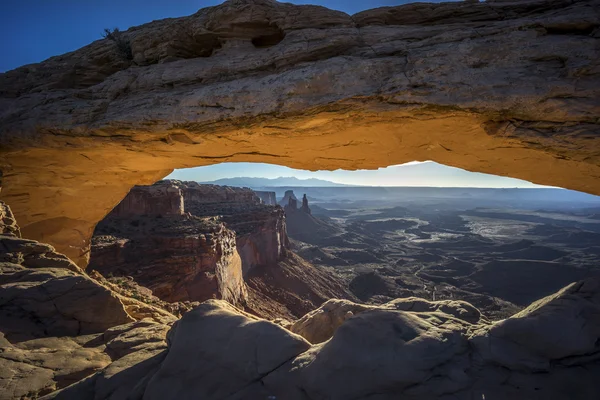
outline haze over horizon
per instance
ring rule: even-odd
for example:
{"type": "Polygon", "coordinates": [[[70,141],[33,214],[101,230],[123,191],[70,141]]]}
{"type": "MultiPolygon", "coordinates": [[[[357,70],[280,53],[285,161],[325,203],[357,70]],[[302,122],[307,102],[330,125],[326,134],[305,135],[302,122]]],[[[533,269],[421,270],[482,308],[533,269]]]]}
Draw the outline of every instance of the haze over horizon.
{"type": "MultiPolygon", "coordinates": [[[[550,186],[537,185],[527,181],[494,175],[472,172],[430,161],[420,162],[409,163],[371,170],[359,170],[311,171],[295,169],[278,165],[259,163],[224,163],[201,167],[176,170],[164,178],[203,182],[211,182],[228,178],[261,178],[274,179],[284,177],[292,177],[302,180],[317,179],[345,185],[367,186],[458,187],[491,188],[542,188],[550,186]]],[[[299,184],[296,186],[311,186],[299,184]]]]}

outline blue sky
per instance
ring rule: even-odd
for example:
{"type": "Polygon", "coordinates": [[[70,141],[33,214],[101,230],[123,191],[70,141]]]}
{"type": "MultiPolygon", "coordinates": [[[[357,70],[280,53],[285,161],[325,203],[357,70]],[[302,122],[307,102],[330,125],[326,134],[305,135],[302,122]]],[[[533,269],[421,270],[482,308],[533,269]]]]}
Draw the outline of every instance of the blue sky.
{"type": "Polygon", "coordinates": [[[254,163],[225,163],[202,167],[176,170],[166,178],[171,179],[202,181],[211,181],[223,178],[240,177],[257,177],[272,178],[293,176],[301,179],[316,178],[344,184],[367,186],[426,186],[449,187],[491,187],[506,188],[518,187],[525,188],[542,187],[523,180],[471,172],[447,166],[433,162],[413,162],[405,164],[372,170],[347,171],[343,170],[329,171],[314,171],[298,170],[278,165],[254,163]]]}
{"type": "MultiPolygon", "coordinates": [[[[75,50],[100,38],[104,28],[118,27],[123,30],[157,19],[189,15],[204,7],[220,4],[219,0],[200,1],[196,0],[1,0],[0,29],[0,73],[23,65],[42,61],[52,56],[75,50]]],[[[530,183],[513,179],[473,173],[432,163],[407,166],[394,166],[374,171],[320,171],[314,172],[295,170],[285,167],[266,164],[226,163],[202,168],[176,171],[172,178],[206,181],[227,177],[246,176],[266,177],[293,176],[300,178],[318,178],[336,182],[363,185],[456,186],[501,187],[533,187],[530,183]]],[[[352,14],[370,8],[403,4],[410,2],[403,0],[312,0],[308,1],[292,0],[287,2],[298,4],[318,4],[352,14]]]]}
{"type": "MultiPolygon", "coordinates": [[[[42,61],[50,57],[75,50],[101,38],[103,29],[117,27],[122,30],[158,19],[185,16],[195,13],[198,9],[219,4],[224,1],[212,0],[33,0],[1,0],[0,11],[0,73],[23,65],[42,61]]],[[[411,2],[403,0],[313,0],[309,1],[289,0],[287,2],[297,4],[316,4],[343,11],[352,14],[370,8],[403,4],[411,2]]]]}

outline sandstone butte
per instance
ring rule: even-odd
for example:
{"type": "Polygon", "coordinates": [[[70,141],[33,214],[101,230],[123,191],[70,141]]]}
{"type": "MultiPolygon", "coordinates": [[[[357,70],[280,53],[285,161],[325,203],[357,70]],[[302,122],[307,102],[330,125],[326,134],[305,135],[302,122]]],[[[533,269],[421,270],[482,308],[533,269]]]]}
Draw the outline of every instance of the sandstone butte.
{"type": "MultiPolygon", "coordinates": [[[[96,278],[108,277],[110,282],[123,286],[142,285],[135,288],[138,292],[146,290],[150,296],[150,302],[168,310],[189,309],[195,303],[211,299],[222,299],[253,314],[270,319],[294,320],[313,310],[330,298],[355,299],[339,278],[317,266],[313,266],[291,251],[283,208],[266,204],[250,189],[165,180],[150,186],[135,186],[115,209],[98,224],[94,232],[90,262],[87,269],[96,278]]],[[[272,191],[268,198],[274,198],[272,191]]]]}
{"type": "Polygon", "coordinates": [[[85,268],[93,227],[137,184],[150,184],[167,175],[172,169],[238,161],[275,163],[302,169],[375,168],[416,160],[432,160],[464,169],[525,179],[600,195],[599,95],[600,91],[599,0],[532,0],[411,4],[370,10],[351,15],[317,6],[295,5],[266,0],[232,0],[185,17],[160,20],[132,28],[121,34],[131,44],[131,60],[123,56],[113,42],[102,38],[76,51],[0,74],[0,169],[2,173],[2,198],[12,207],[25,237],[47,242],[85,268]]]}
{"type": "Polygon", "coordinates": [[[223,300],[207,300],[178,318],[164,310],[120,293],[102,279],[85,273],[50,245],[19,237],[19,228],[9,207],[0,201],[0,400],[28,399],[59,400],[139,400],[190,399],[382,400],[411,399],[469,400],[473,399],[596,400],[600,394],[600,278],[587,278],[538,301],[510,318],[490,324],[477,309],[465,301],[429,301],[417,298],[400,298],[378,306],[357,304],[346,300],[333,299],[294,322],[288,329],[242,311],[223,300]]]}

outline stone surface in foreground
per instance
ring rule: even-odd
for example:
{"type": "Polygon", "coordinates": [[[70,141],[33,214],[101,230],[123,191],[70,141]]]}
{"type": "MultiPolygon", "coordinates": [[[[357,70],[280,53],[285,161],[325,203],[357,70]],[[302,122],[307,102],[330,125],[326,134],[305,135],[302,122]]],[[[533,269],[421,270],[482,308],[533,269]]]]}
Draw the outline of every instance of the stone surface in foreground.
{"type": "MultiPolygon", "coordinates": [[[[151,366],[146,376],[137,375],[141,369],[132,372],[140,382],[149,382],[146,387],[124,385],[123,397],[139,399],[264,399],[273,398],[291,400],[322,399],[346,400],[353,399],[385,400],[410,399],[571,399],[591,400],[600,397],[600,345],[600,279],[595,278],[572,284],[558,293],[543,299],[513,317],[495,324],[476,318],[472,306],[459,302],[440,304],[419,299],[401,299],[379,306],[364,306],[345,301],[332,300],[302,319],[304,328],[314,321],[322,331],[328,329],[333,336],[315,346],[288,330],[240,311],[222,301],[208,301],[186,314],[168,333],[169,348],[164,359],[148,361],[151,366]]],[[[85,380],[48,397],[58,399],[109,399],[85,380]]],[[[308,329],[290,328],[308,336],[308,329]]],[[[322,334],[319,341],[329,335],[322,334]]]]}
{"type": "Polygon", "coordinates": [[[0,235],[0,257],[0,273],[0,400],[36,398],[74,400],[238,399],[335,400],[459,399],[597,400],[600,394],[600,279],[591,278],[569,285],[557,293],[540,300],[512,317],[492,324],[481,318],[479,311],[467,303],[458,301],[429,302],[418,298],[397,299],[379,306],[365,306],[342,300],[331,300],[293,324],[291,331],[241,311],[222,300],[210,300],[187,312],[178,322],[166,312],[122,296],[64,262],[60,268],[31,264],[31,260],[54,258],[64,260],[47,245],[18,238],[18,229],[11,219],[7,235],[0,235]]]}

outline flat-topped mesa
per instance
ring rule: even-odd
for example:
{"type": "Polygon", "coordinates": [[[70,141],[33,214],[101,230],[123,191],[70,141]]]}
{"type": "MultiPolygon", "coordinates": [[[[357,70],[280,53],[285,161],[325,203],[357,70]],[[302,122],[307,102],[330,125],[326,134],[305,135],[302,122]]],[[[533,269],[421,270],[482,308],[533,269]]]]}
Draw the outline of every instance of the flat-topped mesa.
{"type": "Polygon", "coordinates": [[[276,193],[271,191],[255,191],[256,195],[262,200],[263,204],[268,205],[277,205],[276,197],[276,193]]]}
{"type": "Polygon", "coordinates": [[[300,210],[305,213],[310,214],[312,214],[311,211],[310,207],[308,205],[308,200],[306,194],[303,195],[302,204],[300,210]]]}
{"type": "Polygon", "coordinates": [[[188,181],[169,181],[182,188],[186,211],[196,215],[220,215],[220,210],[237,209],[242,209],[261,204],[261,200],[254,191],[248,188],[244,188],[206,184],[200,184],[196,182],[188,181]]]}
{"type": "Polygon", "coordinates": [[[137,283],[150,289],[156,297],[169,302],[186,301],[202,301],[214,298],[226,300],[233,304],[243,304],[247,298],[242,276],[241,260],[236,249],[234,232],[226,228],[224,224],[215,218],[200,218],[192,216],[172,217],[150,218],[144,217],[125,219],[108,218],[99,223],[92,244],[92,252],[88,269],[95,270],[106,276],[132,276],[137,283]]]}
{"type": "Polygon", "coordinates": [[[108,216],[98,224],[93,241],[89,268],[98,271],[104,275],[119,275],[132,276],[138,283],[151,289],[154,295],[165,301],[202,301],[213,298],[223,299],[235,304],[243,304],[247,297],[242,275],[241,260],[236,248],[235,233],[226,227],[223,222],[213,217],[200,217],[184,212],[184,195],[194,197],[195,192],[181,182],[167,180],[148,186],[136,186],[108,216]]]}
{"type": "Polygon", "coordinates": [[[279,205],[283,206],[281,207],[286,207],[290,205],[290,199],[292,199],[296,201],[297,203],[297,198],[294,193],[293,190],[286,190],[284,194],[284,197],[279,201],[279,205]]]}
{"type": "Polygon", "coordinates": [[[259,196],[252,189],[223,186],[199,184],[195,182],[176,182],[183,190],[186,211],[196,216],[218,216],[231,229],[236,232],[237,249],[241,257],[244,276],[257,265],[273,265],[285,255],[285,250],[289,247],[283,210],[277,206],[263,204],[259,196]]]}
{"type": "Polygon", "coordinates": [[[258,265],[275,265],[284,255],[289,246],[283,210],[278,206],[266,206],[251,189],[198,184],[194,182],[171,181],[165,180],[150,186],[136,186],[115,210],[98,224],[93,241],[90,267],[105,275],[110,274],[132,276],[138,283],[151,289],[154,295],[166,301],[201,301],[211,298],[222,298],[234,304],[243,304],[246,298],[243,276],[258,265]],[[181,201],[183,214],[165,213],[165,205],[176,204],[175,197],[181,201]],[[141,206],[138,213],[129,210],[137,205],[141,206]],[[157,206],[144,203],[153,201],[157,206]],[[160,211],[152,213],[147,210],[160,211]]]}
{"type": "Polygon", "coordinates": [[[127,218],[138,216],[158,217],[167,216],[184,215],[184,202],[183,193],[180,187],[168,181],[161,181],[151,186],[137,186],[133,187],[125,198],[111,211],[110,216],[115,217],[127,218]]]}

